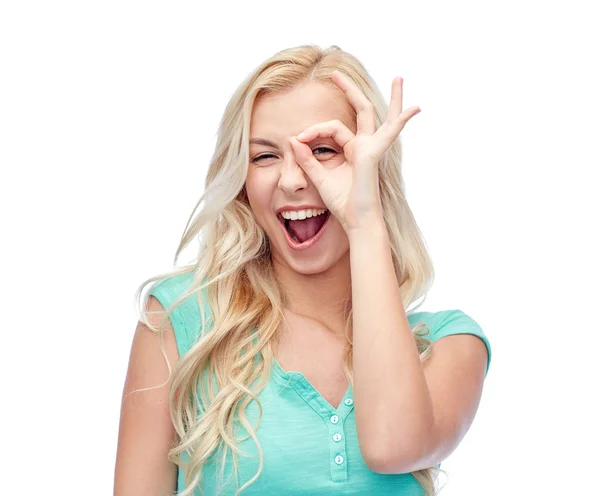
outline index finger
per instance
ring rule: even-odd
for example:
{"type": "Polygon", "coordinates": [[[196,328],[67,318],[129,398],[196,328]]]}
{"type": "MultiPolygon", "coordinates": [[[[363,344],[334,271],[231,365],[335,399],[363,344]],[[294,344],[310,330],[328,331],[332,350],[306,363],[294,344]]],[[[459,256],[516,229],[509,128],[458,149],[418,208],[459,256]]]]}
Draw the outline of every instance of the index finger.
{"type": "Polygon", "coordinates": [[[326,138],[331,137],[339,145],[343,148],[345,147],[347,143],[353,139],[355,135],[339,119],[330,121],[314,124],[295,137],[299,142],[309,142],[316,139],[317,137],[326,138]]]}

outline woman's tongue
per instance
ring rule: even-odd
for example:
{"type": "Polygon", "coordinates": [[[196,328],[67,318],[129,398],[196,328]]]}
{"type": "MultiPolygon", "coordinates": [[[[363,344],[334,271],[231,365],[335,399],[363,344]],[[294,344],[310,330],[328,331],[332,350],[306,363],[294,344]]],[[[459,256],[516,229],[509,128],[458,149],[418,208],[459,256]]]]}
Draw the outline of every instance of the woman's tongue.
{"type": "Polygon", "coordinates": [[[302,243],[316,235],[326,221],[326,215],[319,215],[301,220],[287,220],[289,230],[293,232],[299,241],[302,243]]]}

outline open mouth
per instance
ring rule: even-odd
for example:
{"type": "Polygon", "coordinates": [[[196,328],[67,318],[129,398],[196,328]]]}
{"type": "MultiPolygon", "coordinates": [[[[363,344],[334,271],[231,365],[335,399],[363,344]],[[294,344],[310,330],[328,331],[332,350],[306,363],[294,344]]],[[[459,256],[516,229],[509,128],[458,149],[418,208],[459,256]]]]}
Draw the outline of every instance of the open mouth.
{"type": "Polygon", "coordinates": [[[323,214],[300,220],[292,220],[283,218],[281,213],[277,214],[278,219],[282,225],[290,243],[299,247],[310,246],[312,241],[318,239],[328,222],[331,213],[327,211],[323,214]]]}

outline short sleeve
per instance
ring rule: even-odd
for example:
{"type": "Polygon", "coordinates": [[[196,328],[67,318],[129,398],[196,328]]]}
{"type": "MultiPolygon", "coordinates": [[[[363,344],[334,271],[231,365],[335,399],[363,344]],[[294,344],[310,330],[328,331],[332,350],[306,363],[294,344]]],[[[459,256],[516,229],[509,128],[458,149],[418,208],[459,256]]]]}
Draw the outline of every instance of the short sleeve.
{"type": "Polygon", "coordinates": [[[433,342],[450,335],[461,334],[471,334],[480,338],[484,343],[487,349],[488,355],[486,370],[486,377],[489,370],[491,359],[491,346],[488,338],[479,324],[472,318],[462,311],[457,309],[437,312],[420,312],[412,316],[415,322],[411,322],[411,325],[421,322],[425,322],[429,326],[430,333],[428,337],[433,342]]]}
{"type": "MultiPolygon", "coordinates": [[[[201,317],[199,308],[197,295],[193,293],[184,300],[184,301],[174,308],[169,316],[174,333],[180,358],[184,356],[199,338],[201,327],[201,317]]],[[[149,295],[156,297],[163,307],[166,310],[180,298],[189,288],[193,280],[193,274],[189,273],[185,273],[167,278],[160,281],[152,286],[149,291],[149,295]]]]}

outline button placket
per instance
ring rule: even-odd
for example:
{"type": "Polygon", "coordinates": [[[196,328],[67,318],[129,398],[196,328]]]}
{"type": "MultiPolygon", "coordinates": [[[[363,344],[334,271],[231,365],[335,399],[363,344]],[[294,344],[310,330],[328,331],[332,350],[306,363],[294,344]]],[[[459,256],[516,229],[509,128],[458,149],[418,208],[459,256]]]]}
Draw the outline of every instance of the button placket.
{"type": "Polygon", "coordinates": [[[347,467],[347,456],[343,433],[343,420],[347,415],[345,403],[342,403],[342,409],[338,409],[339,414],[330,415],[328,423],[330,434],[330,453],[331,473],[332,481],[337,482],[344,482],[348,480],[347,467]]]}

